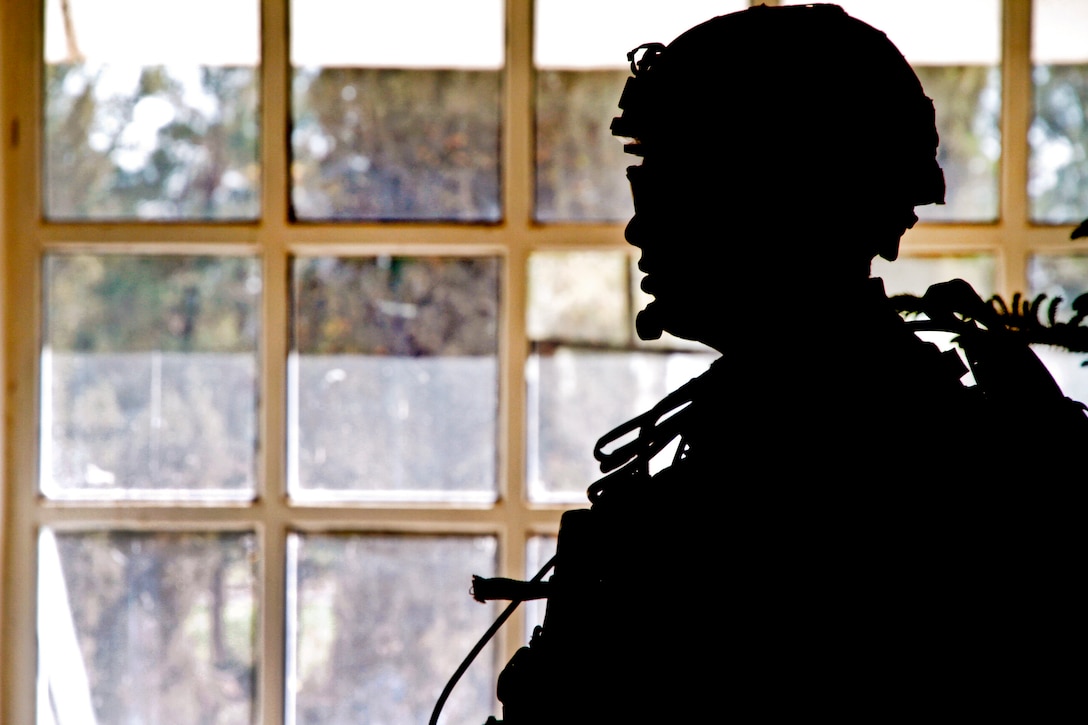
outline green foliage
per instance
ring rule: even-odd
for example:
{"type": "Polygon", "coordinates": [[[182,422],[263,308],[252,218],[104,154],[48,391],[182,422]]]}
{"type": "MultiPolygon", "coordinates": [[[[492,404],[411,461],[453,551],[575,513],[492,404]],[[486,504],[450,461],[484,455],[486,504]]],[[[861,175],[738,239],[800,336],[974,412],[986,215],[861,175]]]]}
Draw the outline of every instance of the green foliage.
{"type": "Polygon", "coordinates": [[[259,195],[257,74],[253,67],[218,67],[188,68],[160,66],[134,67],[65,64],[45,66],[45,214],[51,220],[164,219],[252,219],[258,215],[259,195]]]}
{"type": "Polygon", "coordinates": [[[50,255],[45,262],[47,325],[47,341],[55,351],[112,352],[168,351],[191,352],[256,352],[260,281],[258,263],[254,258],[160,255],[50,255]]]}
{"type": "Polygon", "coordinates": [[[430,258],[364,257],[356,258],[301,258],[295,261],[294,300],[294,348],[304,354],[382,354],[408,356],[461,355],[496,355],[497,343],[499,264],[495,258],[430,258]]]}

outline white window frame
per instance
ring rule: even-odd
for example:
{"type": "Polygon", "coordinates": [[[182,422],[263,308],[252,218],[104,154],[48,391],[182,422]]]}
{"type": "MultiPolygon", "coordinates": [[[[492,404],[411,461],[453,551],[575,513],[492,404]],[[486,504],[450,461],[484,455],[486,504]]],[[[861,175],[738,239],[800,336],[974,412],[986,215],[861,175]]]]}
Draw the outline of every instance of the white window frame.
{"type": "MultiPolygon", "coordinates": [[[[498,537],[500,573],[507,576],[523,576],[525,543],[534,534],[555,533],[563,506],[530,504],[525,497],[525,366],[528,349],[525,321],[527,259],[536,250],[625,249],[622,223],[540,225],[533,222],[532,13],[530,0],[506,0],[507,55],[503,81],[502,140],[503,222],[493,225],[437,224],[294,224],[289,221],[285,146],[288,88],[286,0],[262,0],[261,219],[255,223],[45,223],[40,215],[41,0],[22,0],[0,6],[0,313],[4,344],[0,365],[0,409],[4,422],[0,465],[0,725],[34,723],[36,664],[36,541],[39,528],[134,527],[175,530],[249,527],[257,531],[262,545],[257,722],[282,723],[284,695],[285,554],[288,533],[300,530],[402,531],[416,533],[483,533],[498,537]],[[37,495],[40,259],[48,251],[73,249],[136,252],[241,252],[259,255],[263,268],[259,477],[266,489],[253,505],[169,506],[45,502],[37,495]],[[284,488],[285,471],[288,263],[293,253],[490,254],[502,258],[498,502],[490,506],[289,505],[284,488]]],[[[1036,226],[1029,219],[1027,135],[1031,109],[1031,0],[1003,0],[1000,216],[994,224],[920,224],[905,236],[903,255],[992,254],[996,260],[998,294],[1027,289],[1026,266],[1031,253],[1088,251],[1088,240],[1069,242],[1070,226],[1036,226]]],[[[515,617],[499,637],[502,662],[523,642],[521,620],[515,617]]]]}

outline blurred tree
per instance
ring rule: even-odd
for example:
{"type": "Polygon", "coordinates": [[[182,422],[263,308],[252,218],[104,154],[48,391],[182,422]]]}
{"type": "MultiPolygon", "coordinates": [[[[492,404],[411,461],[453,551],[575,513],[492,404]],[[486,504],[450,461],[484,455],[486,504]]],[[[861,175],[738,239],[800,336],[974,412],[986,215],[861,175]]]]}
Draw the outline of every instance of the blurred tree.
{"type": "Polygon", "coordinates": [[[61,533],[56,537],[69,598],[68,605],[88,672],[97,725],[140,723],[198,723],[212,725],[242,725],[252,722],[256,674],[255,537],[251,534],[180,534],[117,531],[98,533],[61,533]]]}
{"type": "Polygon", "coordinates": [[[1031,148],[1029,185],[1032,218],[1038,222],[1058,224],[1076,223],[1088,215],[1088,117],[1088,65],[1041,65],[1034,69],[1034,116],[1029,135],[1031,148]]]}
{"type": "Polygon", "coordinates": [[[48,351],[50,466],[44,473],[50,485],[63,489],[105,487],[109,489],[251,489],[255,479],[257,358],[261,284],[257,260],[247,257],[53,254],[45,258],[46,340],[48,351]]]}
{"type": "Polygon", "coordinates": [[[45,66],[45,215],[54,220],[155,219],[250,219],[258,217],[259,191],[257,73],[252,67],[124,67],[76,62],[45,66]]]}
{"type": "Polygon", "coordinates": [[[923,219],[932,220],[981,222],[997,220],[999,212],[998,173],[1001,149],[1000,124],[1000,71],[995,66],[918,66],[914,68],[928,96],[933,98],[939,135],[938,160],[944,172],[947,190],[945,205],[918,207],[915,212],[923,219]]]}
{"type": "Polygon", "coordinates": [[[292,174],[292,199],[294,216],[303,220],[348,219],[498,221],[501,215],[499,191],[500,107],[499,99],[500,77],[498,71],[414,70],[362,68],[296,68],[293,85],[292,174]]]}
{"type": "Polygon", "coordinates": [[[259,295],[261,286],[259,266],[255,258],[178,255],[111,255],[53,254],[46,259],[45,272],[47,303],[47,342],[54,351],[142,352],[151,350],[185,352],[252,352],[256,349],[260,310],[259,295]]]}
{"type": "MultiPolygon", "coordinates": [[[[301,725],[351,724],[394,725],[426,722],[443,685],[496,613],[495,606],[480,607],[455,584],[459,571],[495,571],[495,540],[489,537],[424,537],[389,535],[306,535],[300,548],[299,603],[309,613],[299,616],[314,627],[300,630],[296,644],[309,663],[298,685],[296,720],[301,725]]],[[[492,689],[487,683],[493,667],[471,667],[445,711],[453,722],[482,722],[493,706],[492,689]]]]}
{"type": "Polygon", "coordinates": [[[625,70],[591,71],[538,70],[536,74],[536,159],[535,218],[541,221],[621,221],[631,217],[633,209],[624,169],[637,160],[624,154],[621,142],[610,134],[611,119],[619,113],[617,103],[629,73],[625,70]]]}
{"type": "Polygon", "coordinates": [[[497,345],[499,265],[495,258],[454,258],[348,257],[340,258],[299,258],[295,264],[293,347],[303,354],[339,354],[417,356],[496,355],[497,345]]]}

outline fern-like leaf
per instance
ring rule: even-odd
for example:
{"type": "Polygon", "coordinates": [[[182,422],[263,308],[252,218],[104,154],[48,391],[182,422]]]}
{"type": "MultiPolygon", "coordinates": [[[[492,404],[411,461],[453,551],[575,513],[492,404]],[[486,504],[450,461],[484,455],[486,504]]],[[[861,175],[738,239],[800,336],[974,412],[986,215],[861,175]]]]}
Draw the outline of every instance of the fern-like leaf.
{"type": "Polygon", "coordinates": [[[1019,292],[1015,292],[1009,306],[1010,314],[1013,316],[1017,316],[1022,314],[1021,302],[1022,298],[1022,294],[1019,292]]]}
{"type": "Polygon", "coordinates": [[[1068,324],[1075,326],[1079,325],[1088,315],[1088,293],[1083,293],[1074,299],[1072,303],[1072,307],[1075,313],[1068,324]]]}
{"type": "Polygon", "coordinates": [[[1048,323],[1050,327],[1054,327],[1057,323],[1056,315],[1058,307],[1063,300],[1063,298],[1059,296],[1052,299],[1048,307],[1047,316],[1048,323]]]}
{"type": "Polygon", "coordinates": [[[1031,302],[1029,314],[1025,317],[1029,317],[1031,322],[1037,325],[1041,324],[1039,318],[1039,311],[1046,296],[1045,294],[1040,294],[1035,297],[1035,299],[1031,302]]]}

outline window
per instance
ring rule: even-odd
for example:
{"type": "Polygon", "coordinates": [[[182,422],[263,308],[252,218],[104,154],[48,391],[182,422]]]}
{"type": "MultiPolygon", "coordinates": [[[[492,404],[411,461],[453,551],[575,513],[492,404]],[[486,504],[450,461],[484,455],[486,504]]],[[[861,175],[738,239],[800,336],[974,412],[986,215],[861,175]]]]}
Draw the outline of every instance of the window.
{"type": "MultiPolygon", "coordinates": [[[[249,723],[425,722],[447,679],[499,611],[468,596],[471,574],[523,577],[548,557],[562,510],[585,505],[584,491],[597,475],[591,448],[598,437],[707,366],[712,353],[679,339],[639,342],[631,329],[642,295],[622,230],[630,209],[621,142],[609,134],[631,46],[670,39],[699,20],[746,6],[745,0],[682,3],[489,0],[360,3],[343,0],[35,0],[4,4],[0,35],[0,192],[3,449],[0,723],[162,722],[249,723]]],[[[1088,214],[1088,60],[1084,4],[1073,0],[842,0],[845,9],[887,31],[915,66],[938,111],[950,200],[907,234],[899,262],[873,267],[892,291],[920,291],[932,282],[963,275],[985,293],[1073,296],[1088,290],[1088,240],[1069,241],[1070,230],[1088,214]]],[[[496,710],[494,679],[543,608],[520,611],[470,669],[445,708],[447,722],[482,722],[496,710]]],[[[1080,361],[1047,355],[1047,361],[1070,395],[1088,398],[1080,361]]]]}
{"type": "Polygon", "coordinates": [[[138,3],[116,0],[102,3],[45,1],[42,116],[42,214],[51,221],[257,219],[260,214],[259,120],[260,21],[258,4],[249,0],[138,3]]]}

